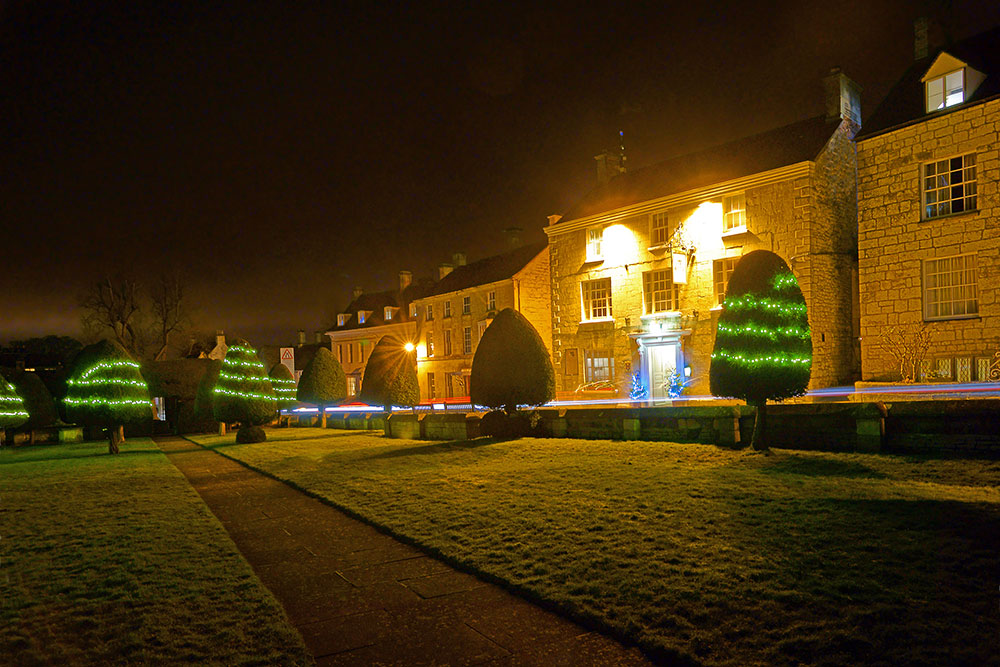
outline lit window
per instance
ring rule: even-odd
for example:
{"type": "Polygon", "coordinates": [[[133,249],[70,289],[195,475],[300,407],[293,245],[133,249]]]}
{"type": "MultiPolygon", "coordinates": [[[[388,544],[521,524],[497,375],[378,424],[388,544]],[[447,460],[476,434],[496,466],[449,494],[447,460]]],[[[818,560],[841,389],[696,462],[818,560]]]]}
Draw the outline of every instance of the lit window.
{"type": "Polygon", "coordinates": [[[466,326],[463,330],[463,354],[467,355],[472,354],[472,331],[471,327],[466,326]]]}
{"type": "Polygon", "coordinates": [[[347,391],[348,395],[353,396],[357,394],[358,388],[358,378],[355,376],[347,376],[347,391]]]}
{"type": "Polygon", "coordinates": [[[587,261],[597,261],[603,259],[602,250],[603,228],[593,228],[586,231],[587,236],[586,255],[587,261]]]}
{"type": "Polygon", "coordinates": [[[415,319],[418,315],[418,306],[415,304],[410,304],[410,317],[415,319]]]}
{"type": "Polygon", "coordinates": [[[668,232],[668,219],[666,211],[652,214],[651,221],[651,246],[667,245],[669,239],[668,232]]]}
{"type": "Polygon", "coordinates": [[[600,381],[611,381],[614,377],[614,360],[610,353],[606,350],[595,351],[593,350],[585,350],[585,382],[588,383],[600,381]]]}
{"type": "Polygon", "coordinates": [[[725,295],[729,280],[739,259],[738,257],[713,260],[713,273],[715,300],[717,305],[721,305],[725,299],[725,295]]]}
{"type": "Polygon", "coordinates": [[[395,309],[392,307],[386,306],[384,309],[384,317],[385,321],[391,321],[393,318],[393,313],[395,309]]]}
{"type": "Polygon", "coordinates": [[[444,356],[450,356],[452,353],[452,331],[449,329],[444,331],[444,350],[443,352],[444,356]]]}
{"type": "Polygon", "coordinates": [[[611,302],[611,278],[605,278],[581,282],[583,313],[583,320],[593,320],[610,319],[612,315],[611,302]]]}
{"type": "Polygon", "coordinates": [[[471,296],[465,296],[462,300],[462,314],[467,315],[471,313],[471,296]]]}
{"type": "Polygon", "coordinates": [[[338,326],[345,326],[351,316],[348,314],[338,314],[338,326]]]}
{"type": "Polygon", "coordinates": [[[745,193],[740,193],[735,195],[729,196],[723,198],[723,232],[740,229],[745,229],[746,225],[745,197],[745,193]]]}
{"type": "Polygon", "coordinates": [[[432,321],[434,318],[433,305],[429,303],[426,307],[426,314],[425,319],[428,321],[432,321]]]}
{"type": "Polygon", "coordinates": [[[358,316],[359,324],[364,324],[367,318],[368,312],[369,311],[358,311],[358,316]]]}
{"type": "Polygon", "coordinates": [[[924,319],[931,320],[973,316],[978,313],[977,274],[976,276],[976,255],[970,254],[923,261],[923,285],[924,319]]]}
{"type": "Polygon", "coordinates": [[[445,301],[443,307],[443,318],[451,318],[451,301],[445,301]]]}
{"type": "Polygon", "coordinates": [[[962,156],[925,164],[923,168],[923,182],[924,218],[928,219],[977,209],[976,170],[975,153],[962,156]]]}
{"type": "Polygon", "coordinates": [[[427,376],[428,398],[435,399],[435,378],[434,373],[428,371],[427,376]]]}
{"type": "Polygon", "coordinates": [[[426,349],[427,357],[434,357],[434,347],[433,332],[428,331],[426,335],[426,349]]]}
{"type": "Polygon", "coordinates": [[[646,314],[678,310],[679,294],[679,288],[673,282],[671,269],[646,272],[643,275],[643,290],[644,310],[646,314]]]}
{"type": "Polygon", "coordinates": [[[964,99],[964,69],[959,69],[926,82],[926,111],[931,112],[962,103],[964,99]]]}
{"type": "Polygon", "coordinates": [[[488,292],[487,307],[487,311],[492,311],[496,309],[496,293],[497,292],[493,291],[488,292]]]}

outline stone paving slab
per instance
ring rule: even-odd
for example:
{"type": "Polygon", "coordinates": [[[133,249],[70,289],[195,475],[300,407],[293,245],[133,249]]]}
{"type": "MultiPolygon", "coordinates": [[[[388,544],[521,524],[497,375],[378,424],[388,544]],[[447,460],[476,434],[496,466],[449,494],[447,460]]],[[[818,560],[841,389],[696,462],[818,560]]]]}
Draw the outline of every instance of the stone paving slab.
{"type": "Polygon", "coordinates": [[[223,525],[264,584],[274,593],[320,665],[574,665],[649,665],[642,653],[528,602],[499,587],[459,571],[413,547],[400,542],[295,489],[181,438],[157,437],[156,442],[189,481],[223,525]]]}

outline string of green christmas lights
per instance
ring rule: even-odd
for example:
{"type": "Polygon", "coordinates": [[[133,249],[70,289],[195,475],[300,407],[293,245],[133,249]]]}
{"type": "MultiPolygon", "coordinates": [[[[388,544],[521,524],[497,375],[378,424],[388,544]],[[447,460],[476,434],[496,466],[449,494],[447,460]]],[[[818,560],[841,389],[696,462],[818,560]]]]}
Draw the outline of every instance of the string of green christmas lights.
{"type": "Polygon", "coordinates": [[[83,410],[83,412],[72,416],[74,420],[80,419],[86,422],[99,417],[103,421],[122,423],[149,417],[151,405],[147,385],[140,373],[140,365],[132,359],[106,358],[90,365],[75,377],[70,378],[67,382],[68,392],[64,400],[67,407],[83,410]]]}
{"type": "Polygon", "coordinates": [[[255,351],[244,343],[237,343],[229,348],[223,362],[213,394],[215,398],[213,412],[218,421],[236,421],[242,424],[255,424],[266,423],[273,415],[276,408],[276,400],[272,383],[255,351]]]}
{"type": "Polygon", "coordinates": [[[0,428],[7,426],[16,426],[20,422],[29,418],[29,414],[24,407],[23,400],[16,392],[13,386],[0,376],[0,428]]]}
{"type": "Polygon", "coordinates": [[[217,394],[223,394],[229,396],[251,399],[264,400],[271,401],[275,400],[274,396],[263,393],[248,392],[231,390],[217,385],[214,391],[217,394]]]}
{"type": "Polygon", "coordinates": [[[64,400],[67,404],[77,406],[81,405],[98,406],[117,406],[121,405],[136,406],[150,406],[150,400],[121,398],[113,399],[109,399],[94,397],[77,398],[75,397],[66,397],[64,400]]]}
{"type": "Polygon", "coordinates": [[[777,273],[772,279],[771,284],[773,288],[780,291],[792,288],[798,288],[798,282],[794,275],[790,273],[777,273]]]}
{"type": "Polygon", "coordinates": [[[296,389],[297,389],[295,380],[288,378],[276,378],[272,377],[271,381],[276,397],[279,402],[289,403],[293,403],[297,400],[296,389]]]}
{"type": "Polygon", "coordinates": [[[729,325],[721,323],[717,326],[718,332],[725,334],[733,335],[748,334],[763,337],[777,341],[779,337],[788,338],[795,338],[804,340],[812,338],[809,331],[810,330],[795,326],[781,327],[770,327],[749,321],[746,325],[729,325]]]}
{"type": "Polygon", "coordinates": [[[724,308],[731,310],[739,310],[748,309],[761,310],[769,314],[775,314],[795,317],[808,313],[805,304],[773,300],[765,297],[758,298],[751,295],[744,295],[739,297],[732,297],[725,300],[724,308]]]}
{"type": "Polygon", "coordinates": [[[795,357],[785,354],[752,357],[722,349],[713,352],[712,359],[720,358],[743,365],[749,365],[751,366],[764,364],[792,366],[799,365],[811,365],[811,357],[795,357]]]}

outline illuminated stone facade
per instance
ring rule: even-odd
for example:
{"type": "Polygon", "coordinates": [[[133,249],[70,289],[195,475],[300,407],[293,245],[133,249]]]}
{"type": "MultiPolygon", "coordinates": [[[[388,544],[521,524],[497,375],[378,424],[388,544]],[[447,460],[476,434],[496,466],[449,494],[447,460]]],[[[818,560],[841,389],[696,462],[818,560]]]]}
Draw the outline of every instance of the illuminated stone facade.
{"type": "Polygon", "coordinates": [[[855,153],[852,136],[857,127],[845,119],[820,117],[613,178],[565,216],[546,227],[550,243],[553,352],[558,391],[563,394],[628,397],[636,372],[653,401],[667,398],[666,382],[674,371],[682,378],[689,368],[689,394],[707,394],[710,359],[726,275],[741,255],[759,248],[775,252],[789,264],[798,279],[808,306],[814,351],[811,388],[851,383],[859,374],[855,299],[856,263],[855,153]]]}
{"type": "Polygon", "coordinates": [[[858,137],[859,253],[863,378],[867,380],[899,380],[900,366],[886,346],[886,328],[897,327],[911,340],[922,326],[930,330],[931,344],[919,375],[962,381],[987,381],[991,359],[1000,346],[1000,223],[1000,83],[1000,30],[994,30],[949,47],[942,53],[915,63],[872,116],[871,123],[858,137]],[[927,112],[935,84],[949,76],[965,86],[954,91],[947,107],[927,112]]]}
{"type": "Polygon", "coordinates": [[[422,401],[454,399],[458,401],[466,401],[469,393],[469,377],[475,350],[482,334],[497,312],[508,307],[520,311],[536,329],[548,347],[551,341],[551,308],[549,250],[543,243],[515,249],[507,253],[457,267],[440,281],[428,295],[413,302],[412,306],[417,324],[416,330],[418,374],[422,401]]]}

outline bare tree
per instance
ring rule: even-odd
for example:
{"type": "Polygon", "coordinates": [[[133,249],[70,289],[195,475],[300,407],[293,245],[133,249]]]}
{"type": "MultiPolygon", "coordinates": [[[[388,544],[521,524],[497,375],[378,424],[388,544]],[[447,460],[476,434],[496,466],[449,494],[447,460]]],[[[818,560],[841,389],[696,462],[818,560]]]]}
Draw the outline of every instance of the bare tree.
{"type": "Polygon", "coordinates": [[[142,339],[139,324],[141,306],[139,284],[134,280],[123,276],[106,277],[91,285],[82,296],[80,305],[84,312],[83,323],[85,327],[99,331],[110,330],[119,344],[133,355],[138,356],[142,347],[142,339]]]}
{"type": "Polygon", "coordinates": [[[154,360],[161,360],[169,347],[171,334],[179,332],[188,325],[189,315],[185,298],[185,286],[178,275],[161,274],[157,280],[150,286],[150,307],[157,340],[158,350],[154,356],[154,360]]]}
{"type": "Polygon", "coordinates": [[[888,326],[879,335],[880,346],[885,350],[895,359],[899,366],[900,378],[903,383],[912,383],[919,379],[921,362],[926,355],[931,343],[932,332],[924,322],[911,327],[903,326],[888,326]]]}

